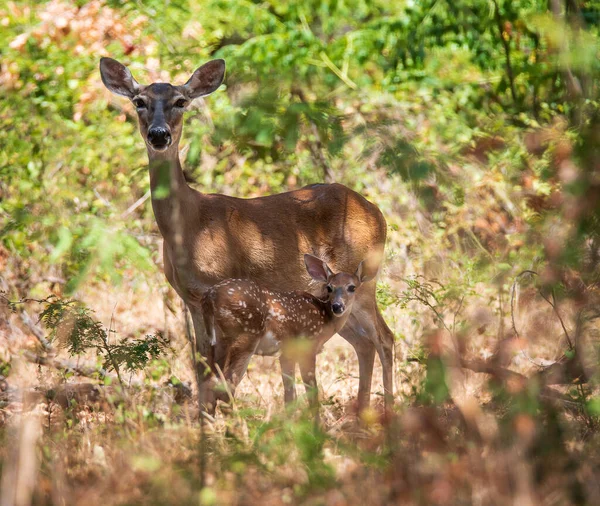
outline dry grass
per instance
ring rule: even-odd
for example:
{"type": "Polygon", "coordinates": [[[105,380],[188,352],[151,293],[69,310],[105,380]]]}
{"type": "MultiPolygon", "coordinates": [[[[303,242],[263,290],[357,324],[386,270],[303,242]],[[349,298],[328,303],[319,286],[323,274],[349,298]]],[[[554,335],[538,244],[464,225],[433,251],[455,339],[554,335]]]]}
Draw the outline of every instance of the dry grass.
{"type": "MultiPolygon", "coordinates": [[[[503,394],[482,374],[458,368],[447,368],[446,380],[451,394],[439,405],[424,403],[425,365],[412,359],[421,343],[430,344],[430,367],[439,349],[444,357],[454,345],[447,332],[430,331],[438,327],[425,309],[412,304],[406,311],[390,305],[385,314],[396,334],[405,337],[398,345],[395,372],[397,408],[393,417],[382,417],[381,369],[377,361],[374,374],[372,408],[357,424],[354,401],[358,382],[358,365],[352,348],[339,337],[332,339],[318,359],[318,372],[321,389],[323,432],[313,432],[312,422],[305,417],[303,395],[295,412],[285,412],[278,362],[272,358],[255,357],[238,391],[235,411],[206,425],[207,440],[202,447],[194,400],[177,404],[172,388],[163,383],[171,375],[193,385],[190,357],[180,303],[162,290],[162,281],[157,277],[135,289],[98,286],[78,294],[95,312],[98,319],[122,336],[139,336],[161,330],[169,334],[173,351],[165,356],[160,373],[131,375],[124,397],[115,384],[104,388],[100,401],[66,410],[35,395],[18,396],[2,408],[3,501],[14,495],[15,504],[156,504],[387,504],[394,502],[413,504],[570,504],[579,496],[584,503],[597,493],[598,437],[595,425],[590,426],[586,417],[550,402],[545,406],[522,385],[509,385],[503,394]],[[205,459],[205,488],[200,487],[201,462],[205,459]]],[[[534,360],[555,358],[565,349],[563,331],[551,308],[532,292],[523,293],[515,320],[527,352],[512,347],[505,366],[528,377],[537,370],[534,360]]],[[[16,359],[20,349],[33,347],[36,341],[17,314],[9,314],[4,306],[2,355],[13,357],[13,368],[8,379],[9,388],[19,392],[45,391],[59,385],[90,380],[64,377],[60,372],[16,359]]],[[[510,314],[500,320],[493,305],[481,305],[474,296],[462,312],[468,324],[458,336],[467,358],[484,359],[495,353],[501,328],[509,336],[510,314]]],[[[573,308],[562,307],[564,321],[572,325],[573,308]]],[[[404,288],[400,282],[387,279],[397,294],[404,288]]]]}

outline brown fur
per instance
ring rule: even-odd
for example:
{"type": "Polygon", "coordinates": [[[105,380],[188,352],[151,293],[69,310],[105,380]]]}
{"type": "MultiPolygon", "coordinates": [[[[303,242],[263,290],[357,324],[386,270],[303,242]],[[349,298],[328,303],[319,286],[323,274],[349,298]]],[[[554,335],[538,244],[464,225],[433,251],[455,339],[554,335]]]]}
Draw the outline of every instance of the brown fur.
{"type": "MultiPolygon", "coordinates": [[[[207,334],[211,342],[211,368],[220,367],[233,395],[237,386],[245,374],[251,356],[255,354],[280,356],[286,403],[290,403],[296,396],[293,378],[296,363],[299,364],[313,408],[317,409],[318,398],[315,369],[316,356],[329,339],[344,326],[351,310],[355,294],[361,283],[359,276],[344,273],[332,274],[325,280],[331,291],[324,301],[307,292],[284,292],[267,289],[250,280],[228,279],[210,288],[200,300],[207,334]],[[336,315],[332,307],[333,303],[340,304],[344,312],[336,315]]],[[[216,395],[210,408],[214,409],[216,400],[227,400],[227,394],[222,392],[216,395]]]]}
{"type": "MultiPolygon", "coordinates": [[[[386,236],[386,222],[378,208],[357,193],[339,184],[308,186],[299,190],[255,199],[241,199],[221,195],[200,193],[186,185],[178,154],[178,145],[182,131],[183,111],[173,105],[180,95],[188,99],[212,92],[220,85],[224,71],[224,61],[215,60],[198,69],[185,86],[174,86],[163,83],[142,86],[137,83],[126,68],[114,60],[103,58],[100,65],[103,80],[109,89],[134,101],[140,97],[148,107],[138,111],[141,132],[148,149],[153,207],[159,229],[164,239],[164,265],[166,277],[190,308],[196,334],[197,351],[206,357],[210,352],[200,305],[201,296],[211,286],[226,278],[248,278],[268,288],[288,291],[292,289],[315,290],[302,266],[302,253],[310,252],[324,259],[336,271],[353,272],[360,261],[366,259],[365,269],[374,274],[382,261],[386,236]],[[158,125],[169,129],[172,141],[166,148],[154,149],[147,137],[148,128],[158,125]],[[159,194],[165,174],[169,183],[167,197],[159,194]]],[[[354,347],[358,354],[360,373],[358,403],[360,409],[368,404],[375,350],[379,353],[383,366],[386,403],[392,400],[392,363],[393,335],[379,313],[375,298],[375,280],[365,284],[354,306],[353,312],[341,333],[354,347]]],[[[203,371],[200,364],[199,377],[202,386],[203,371]]]]}

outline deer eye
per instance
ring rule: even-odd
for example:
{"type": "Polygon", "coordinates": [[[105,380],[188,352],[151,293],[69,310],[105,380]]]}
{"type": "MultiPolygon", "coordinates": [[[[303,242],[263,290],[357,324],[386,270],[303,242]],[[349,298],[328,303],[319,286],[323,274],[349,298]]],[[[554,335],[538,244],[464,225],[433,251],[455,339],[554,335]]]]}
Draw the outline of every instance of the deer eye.
{"type": "Polygon", "coordinates": [[[185,99],[179,99],[175,102],[174,106],[177,108],[184,108],[187,104],[187,100],[185,99]]]}
{"type": "Polygon", "coordinates": [[[353,293],[351,292],[355,292],[356,287],[353,285],[349,285],[351,286],[348,286],[347,291],[353,293]]]}
{"type": "Polygon", "coordinates": [[[138,109],[145,109],[146,107],[146,103],[141,99],[137,98],[133,100],[133,102],[134,106],[138,109]]]}
{"type": "Polygon", "coordinates": [[[333,288],[329,285],[327,285],[326,288],[328,293],[332,293],[333,292],[333,288]]]}

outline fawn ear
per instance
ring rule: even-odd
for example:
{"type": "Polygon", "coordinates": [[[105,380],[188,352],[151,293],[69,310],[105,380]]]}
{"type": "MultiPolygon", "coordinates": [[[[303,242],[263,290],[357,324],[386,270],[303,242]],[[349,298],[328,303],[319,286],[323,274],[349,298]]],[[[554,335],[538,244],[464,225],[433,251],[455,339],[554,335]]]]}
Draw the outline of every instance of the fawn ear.
{"type": "Polygon", "coordinates": [[[319,281],[327,282],[328,278],[334,274],[324,261],[317,257],[309,254],[304,254],[304,260],[307,271],[314,280],[319,281]]]}
{"type": "Polygon", "coordinates": [[[211,94],[220,86],[223,81],[225,72],[225,61],[221,59],[217,59],[208,62],[197,69],[183,87],[190,99],[193,99],[211,94]]]}
{"type": "Polygon", "coordinates": [[[140,86],[134,78],[128,68],[119,62],[111,58],[103,57],[100,61],[100,72],[103,83],[111,92],[130,98],[134,97],[139,92],[140,86]]]}
{"type": "Polygon", "coordinates": [[[361,283],[369,281],[373,279],[377,273],[377,271],[369,273],[366,265],[364,259],[359,265],[354,275],[359,279],[361,283]]]}

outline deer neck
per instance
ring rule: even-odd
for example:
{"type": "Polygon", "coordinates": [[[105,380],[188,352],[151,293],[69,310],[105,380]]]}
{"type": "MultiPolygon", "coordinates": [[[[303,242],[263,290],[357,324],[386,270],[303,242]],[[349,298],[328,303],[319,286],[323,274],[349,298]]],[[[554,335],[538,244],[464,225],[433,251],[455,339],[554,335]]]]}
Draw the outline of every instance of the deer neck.
{"type": "Polygon", "coordinates": [[[165,152],[158,152],[148,149],[151,194],[154,213],[160,231],[164,239],[173,247],[181,240],[185,225],[184,221],[185,217],[184,209],[188,209],[187,205],[193,192],[186,182],[179,158],[178,143],[173,143],[165,152]]]}

